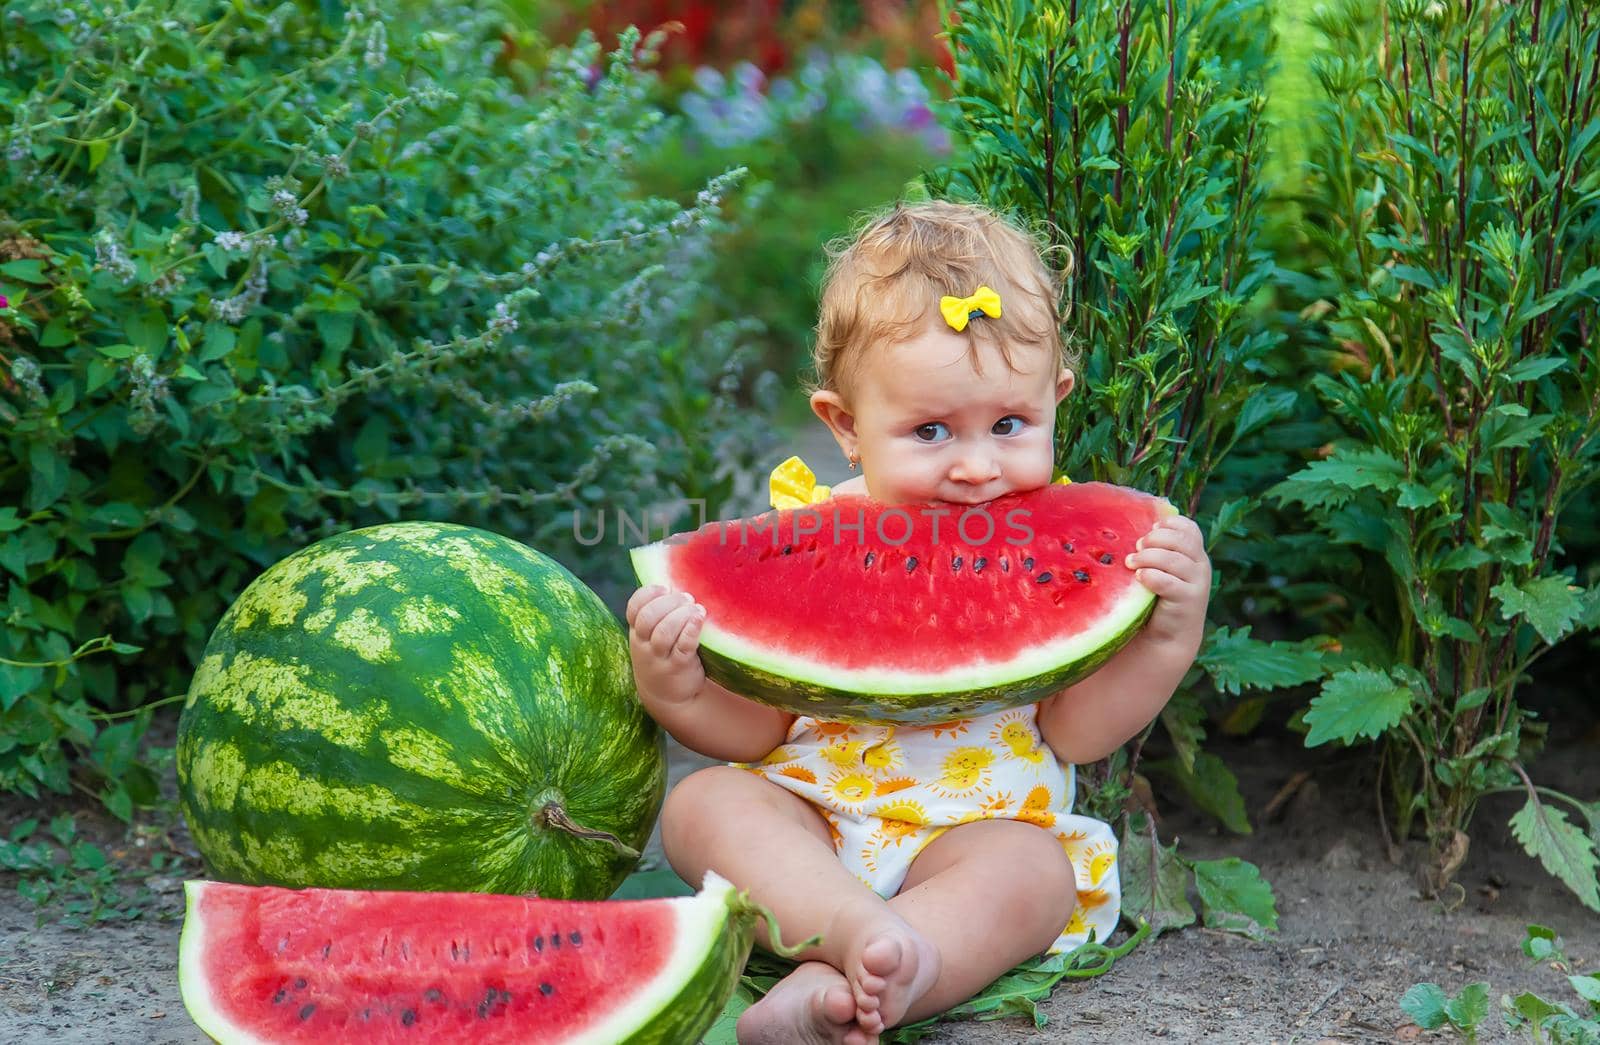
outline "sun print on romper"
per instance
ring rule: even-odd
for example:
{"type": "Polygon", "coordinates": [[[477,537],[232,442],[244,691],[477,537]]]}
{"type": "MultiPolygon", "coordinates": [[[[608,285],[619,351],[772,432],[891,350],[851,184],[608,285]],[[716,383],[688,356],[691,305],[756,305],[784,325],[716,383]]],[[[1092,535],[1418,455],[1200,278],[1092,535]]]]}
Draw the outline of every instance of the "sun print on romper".
{"type": "Polygon", "coordinates": [[[970,724],[970,720],[964,718],[942,723],[936,723],[929,726],[934,738],[939,739],[947,733],[952,737],[960,736],[966,732],[970,724]]]}
{"type": "Polygon", "coordinates": [[[818,736],[833,739],[848,739],[853,736],[853,726],[849,723],[814,720],[812,727],[818,736]]]}
{"type": "Polygon", "coordinates": [[[817,777],[813,771],[801,765],[788,765],[776,770],[776,775],[813,785],[817,784],[817,777]]]}
{"type": "Polygon", "coordinates": [[[964,746],[951,751],[944,759],[942,775],[928,784],[930,790],[945,797],[964,797],[990,786],[990,767],[996,759],[995,752],[984,746],[964,746]]]}
{"type": "Polygon", "coordinates": [[[910,777],[897,777],[878,781],[875,787],[875,794],[880,797],[917,786],[918,781],[910,777]]]}
{"type": "Polygon", "coordinates": [[[1037,785],[1029,791],[1016,815],[1016,819],[1035,824],[1042,827],[1049,828],[1054,826],[1056,818],[1051,808],[1051,790],[1046,785],[1037,785]]]}
{"type": "Polygon", "coordinates": [[[861,763],[860,753],[866,742],[859,740],[836,741],[818,749],[819,756],[834,765],[843,769],[854,769],[860,767],[861,763]]]}
{"type": "Polygon", "coordinates": [[[861,754],[861,762],[875,772],[883,772],[899,770],[905,765],[904,752],[900,745],[891,738],[887,738],[866,748],[861,754]]]}
{"type": "Polygon", "coordinates": [[[831,775],[827,787],[828,794],[841,805],[858,805],[873,796],[874,782],[870,777],[860,772],[838,771],[831,775]]]}
{"type": "Polygon", "coordinates": [[[988,736],[998,746],[1008,747],[1013,756],[1036,764],[1044,762],[1045,752],[1038,744],[1038,737],[1033,722],[1035,711],[1030,707],[1008,711],[998,720],[988,736]]]}
{"type": "Polygon", "coordinates": [[[1078,857],[1072,857],[1075,867],[1082,866],[1086,873],[1089,886],[1099,886],[1111,868],[1115,866],[1117,855],[1115,841],[1106,840],[1092,844],[1083,850],[1081,865],[1078,857]]]}
{"type": "Polygon", "coordinates": [[[979,805],[979,812],[983,818],[1003,818],[1009,815],[1012,808],[1012,796],[1010,791],[1004,792],[994,792],[984,796],[979,805]]]}

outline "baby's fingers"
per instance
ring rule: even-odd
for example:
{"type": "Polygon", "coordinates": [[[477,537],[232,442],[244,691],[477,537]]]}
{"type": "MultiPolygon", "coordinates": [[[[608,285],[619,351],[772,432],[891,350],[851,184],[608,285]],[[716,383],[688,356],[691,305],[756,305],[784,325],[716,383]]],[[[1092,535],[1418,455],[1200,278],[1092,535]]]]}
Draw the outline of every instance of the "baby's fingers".
{"type": "Polygon", "coordinates": [[[1199,561],[1182,552],[1147,545],[1144,549],[1128,555],[1125,562],[1128,567],[1140,571],[1140,580],[1144,581],[1143,573],[1151,571],[1162,571],[1182,580],[1192,582],[1198,581],[1201,568],[1199,561]]]}
{"type": "Polygon", "coordinates": [[[628,601],[625,610],[625,620],[631,629],[641,611],[654,600],[660,596],[668,594],[668,589],[660,585],[649,585],[636,590],[628,601]]]}
{"type": "Polygon", "coordinates": [[[664,659],[670,656],[686,643],[688,652],[693,652],[697,647],[698,636],[705,610],[691,601],[674,608],[662,618],[651,633],[649,641],[650,650],[655,656],[664,659]],[[692,625],[693,632],[686,634],[692,625]]]}

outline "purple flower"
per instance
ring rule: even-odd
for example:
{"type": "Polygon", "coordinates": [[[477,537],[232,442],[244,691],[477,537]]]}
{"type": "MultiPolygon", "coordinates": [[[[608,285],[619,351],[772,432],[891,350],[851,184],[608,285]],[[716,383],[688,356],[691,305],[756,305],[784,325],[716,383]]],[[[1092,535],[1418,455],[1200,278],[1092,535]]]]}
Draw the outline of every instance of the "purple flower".
{"type": "Polygon", "coordinates": [[[0,310],[4,310],[9,308],[9,301],[4,295],[0,295],[0,310]]]}

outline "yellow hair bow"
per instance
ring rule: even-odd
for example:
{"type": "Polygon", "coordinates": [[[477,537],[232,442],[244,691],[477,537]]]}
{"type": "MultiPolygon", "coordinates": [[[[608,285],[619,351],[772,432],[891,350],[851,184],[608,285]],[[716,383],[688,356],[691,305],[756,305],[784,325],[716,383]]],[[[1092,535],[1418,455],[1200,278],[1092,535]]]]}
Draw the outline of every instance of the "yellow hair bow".
{"type": "Polygon", "coordinates": [[[773,509],[799,508],[829,500],[832,494],[830,486],[816,483],[814,474],[798,456],[792,456],[772,470],[769,480],[769,496],[773,509]]]}
{"type": "Polygon", "coordinates": [[[964,330],[970,319],[981,313],[993,318],[1001,317],[1001,301],[997,292],[987,286],[979,286],[973,294],[967,297],[943,296],[940,302],[940,309],[944,319],[952,328],[959,332],[964,330]]]}

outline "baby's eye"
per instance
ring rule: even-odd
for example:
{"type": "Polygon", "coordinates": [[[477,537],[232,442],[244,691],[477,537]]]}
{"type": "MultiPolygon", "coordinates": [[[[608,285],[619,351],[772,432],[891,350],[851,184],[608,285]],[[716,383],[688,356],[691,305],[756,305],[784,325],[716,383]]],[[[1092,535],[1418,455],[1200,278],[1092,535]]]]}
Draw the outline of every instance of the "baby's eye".
{"type": "Polygon", "coordinates": [[[992,429],[993,434],[1004,436],[1014,435],[1021,431],[1026,422],[1020,417],[1016,415],[1009,415],[996,422],[992,429]]]}
{"type": "Polygon", "coordinates": [[[941,441],[949,436],[948,427],[943,423],[927,423],[917,427],[914,432],[917,439],[927,442],[941,441]]]}

